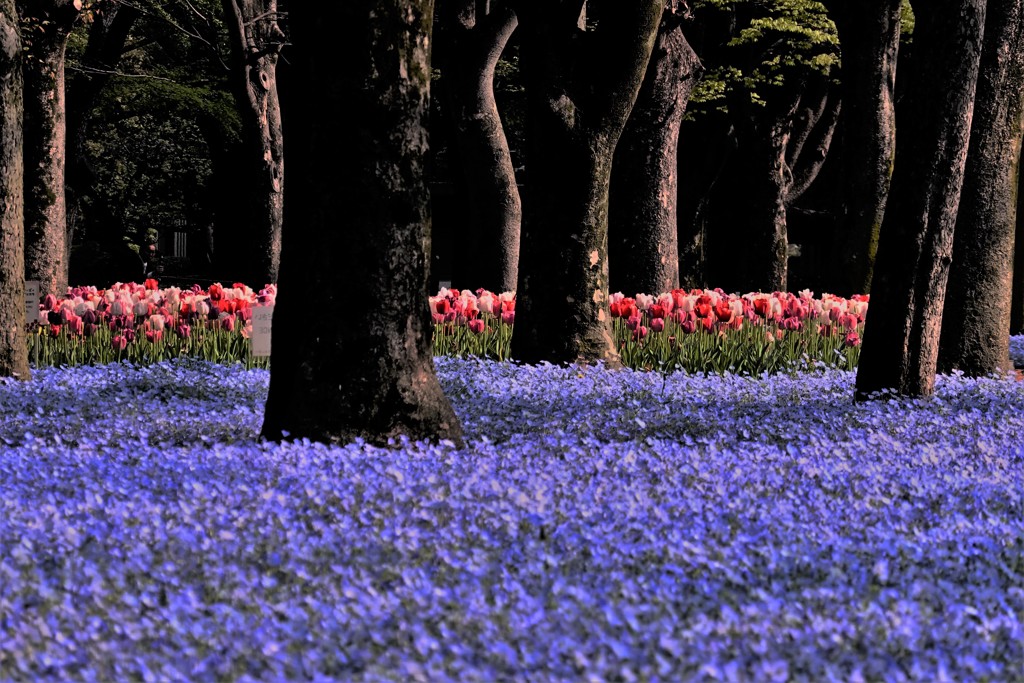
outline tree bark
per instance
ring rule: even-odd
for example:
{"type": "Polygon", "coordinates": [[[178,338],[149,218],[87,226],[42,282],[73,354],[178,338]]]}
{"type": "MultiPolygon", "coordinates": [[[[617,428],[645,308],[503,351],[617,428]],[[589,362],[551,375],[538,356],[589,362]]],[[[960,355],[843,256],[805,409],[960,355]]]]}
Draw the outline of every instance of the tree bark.
{"type": "Polygon", "coordinates": [[[619,364],[608,312],[608,191],[615,146],[639,92],[655,40],[664,0],[644,0],[638,3],[595,3],[587,7],[589,14],[599,13],[596,30],[582,31],[576,26],[583,4],[578,0],[552,3],[526,0],[517,9],[524,34],[521,49],[528,101],[528,191],[522,236],[515,332],[512,341],[512,356],[520,361],[564,363],[604,361],[610,365],[619,364]]]}
{"type": "Polygon", "coordinates": [[[731,264],[720,286],[736,291],[786,291],[788,284],[788,208],[800,198],[817,176],[827,156],[840,112],[840,98],[834,94],[825,76],[787,83],[770,98],[769,103],[762,108],[751,101],[747,92],[738,92],[732,107],[740,114],[737,129],[739,152],[734,162],[736,177],[734,184],[724,186],[717,199],[727,217],[725,234],[718,236],[718,252],[733,253],[733,258],[721,260],[731,264]],[[737,202],[735,196],[736,188],[744,189],[744,201],[737,202]]]}
{"type": "Polygon", "coordinates": [[[856,397],[861,400],[875,396],[883,389],[890,389],[901,395],[926,396],[933,394],[946,285],[952,256],[954,227],[960,202],[985,21],[985,0],[919,0],[915,5],[915,59],[898,127],[893,181],[882,229],[876,266],[872,282],[872,300],[856,380],[856,397]]]}
{"type": "MultiPolygon", "coordinates": [[[[117,67],[132,29],[140,15],[139,9],[133,5],[118,3],[104,3],[95,17],[90,29],[81,67],[67,83],[65,115],[66,123],[66,143],[65,190],[67,221],[66,243],[69,249],[75,240],[81,214],[80,201],[95,181],[95,174],[89,164],[85,149],[88,133],[88,122],[98,97],[111,78],[117,67]]],[[[101,242],[120,238],[119,236],[93,235],[93,239],[101,242]]],[[[95,284],[89,282],[73,284],[95,284]]]]}
{"type": "Polygon", "coordinates": [[[444,15],[454,36],[451,56],[441,68],[449,74],[447,94],[453,109],[455,135],[454,145],[458,153],[462,201],[459,206],[462,210],[459,242],[466,245],[455,260],[453,282],[475,289],[481,287],[495,292],[514,291],[516,287],[522,217],[522,207],[511,155],[495,99],[493,87],[495,67],[519,22],[515,12],[503,3],[482,3],[490,7],[478,7],[476,0],[459,0],[442,4],[448,10],[444,15]]]}
{"type": "Polygon", "coordinates": [[[70,245],[68,241],[65,191],[66,130],[65,109],[65,52],[68,39],[82,8],[81,0],[20,0],[16,3],[23,26],[30,27],[31,42],[23,63],[24,92],[25,216],[25,278],[40,281],[43,292],[62,296],[67,290],[70,245]]]}
{"type": "Polygon", "coordinates": [[[683,10],[670,3],[663,13],[657,39],[638,98],[616,148],[613,162],[609,209],[609,241],[610,287],[613,291],[656,294],[678,288],[680,279],[678,237],[678,148],[680,127],[692,90],[704,69],[682,32],[683,10]]]}
{"type": "Polygon", "coordinates": [[[362,438],[380,445],[403,435],[413,439],[448,439],[461,444],[461,426],[438,381],[433,366],[427,284],[430,225],[428,191],[424,180],[430,76],[430,46],[433,0],[351,0],[343,3],[294,4],[289,19],[294,38],[292,110],[286,112],[290,175],[279,294],[274,314],[270,386],[262,432],[267,439],[300,438],[339,444],[362,438]],[[311,297],[316,299],[316,312],[310,309],[311,297]],[[361,295],[372,290],[372,302],[361,295]]]}
{"type": "Polygon", "coordinates": [[[1024,335],[1024,173],[1020,173],[1020,167],[1022,158],[1019,154],[1017,164],[1018,176],[1016,224],[1015,230],[1012,292],[1011,315],[1011,335],[1024,335]]]}
{"type": "Polygon", "coordinates": [[[243,121],[242,140],[250,160],[251,177],[247,179],[249,195],[241,198],[238,213],[244,220],[234,224],[242,228],[241,233],[222,240],[234,243],[238,248],[221,252],[220,256],[231,255],[231,263],[224,263],[225,272],[231,271],[241,280],[255,286],[277,282],[280,255],[283,214],[284,153],[280,107],[276,79],[276,69],[280,51],[284,43],[284,35],[278,24],[277,0],[222,0],[235,63],[235,91],[243,121]]]}
{"type": "Polygon", "coordinates": [[[23,380],[30,378],[25,330],[23,180],[24,176],[23,137],[22,46],[17,15],[13,0],[0,0],[0,117],[0,217],[0,377],[12,377],[23,380]]]}
{"type": "Polygon", "coordinates": [[[868,3],[834,0],[827,4],[838,29],[842,48],[841,89],[845,109],[840,121],[843,176],[842,219],[835,241],[832,293],[845,296],[867,293],[870,289],[880,229],[891,182],[895,148],[895,75],[900,33],[900,0],[874,0],[868,3]]]}
{"type": "Polygon", "coordinates": [[[1017,192],[1024,106],[1024,13],[1022,0],[988,0],[984,37],[965,174],[954,238],[953,251],[941,328],[938,371],[946,373],[959,369],[969,376],[982,376],[1013,368],[1009,353],[1010,314],[1017,201],[1017,192]]]}

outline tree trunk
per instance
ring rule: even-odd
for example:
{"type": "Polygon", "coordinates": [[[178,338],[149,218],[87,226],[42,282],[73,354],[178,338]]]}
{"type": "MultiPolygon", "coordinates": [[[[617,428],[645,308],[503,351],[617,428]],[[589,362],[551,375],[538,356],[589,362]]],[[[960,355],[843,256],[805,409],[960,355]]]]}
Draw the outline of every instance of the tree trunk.
{"type": "Polygon", "coordinates": [[[522,209],[513,163],[494,95],[493,84],[496,65],[518,24],[518,18],[510,7],[497,3],[486,12],[477,9],[476,0],[462,0],[445,5],[453,8],[455,16],[445,15],[455,35],[451,57],[442,68],[450,73],[448,94],[453,110],[455,134],[454,145],[458,153],[463,215],[458,243],[467,245],[456,257],[453,280],[458,286],[487,289],[494,292],[515,291],[517,281],[522,209]]]}
{"type": "Polygon", "coordinates": [[[608,191],[614,149],[638,94],[654,44],[665,0],[644,0],[638,3],[593,3],[587,13],[598,14],[595,31],[579,31],[577,23],[583,3],[567,1],[554,3],[526,0],[518,10],[524,36],[521,49],[528,101],[528,194],[522,235],[515,331],[512,341],[512,357],[527,363],[547,362],[560,363],[605,361],[611,365],[619,364],[608,311],[608,191]]]}
{"type": "Polygon", "coordinates": [[[889,191],[895,147],[895,107],[894,98],[896,63],[900,32],[900,0],[874,0],[868,3],[835,0],[827,4],[838,28],[842,48],[841,87],[845,110],[840,122],[842,147],[843,185],[843,218],[834,242],[832,292],[845,296],[867,293],[870,287],[877,250],[879,232],[889,191]]]}
{"type": "Polygon", "coordinates": [[[277,22],[277,0],[222,0],[235,63],[236,76],[234,89],[242,118],[242,139],[250,159],[251,177],[247,178],[248,196],[240,198],[239,212],[245,217],[244,233],[220,241],[234,243],[238,248],[221,252],[221,256],[231,255],[232,261],[225,264],[225,272],[232,272],[237,278],[255,287],[277,282],[280,257],[283,210],[284,154],[280,107],[276,81],[276,69],[280,51],[284,43],[284,35],[277,22]]]}
{"type": "Polygon", "coordinates": [[[677,202],[678,198],[678,149],[680,126],[692,90],[704,69],[682,32],[683,13],[672,11],[671,5],[664,11],[655,46],[638,98],[616,148],[612,171],[609,226],[610,289],[631,294],[667,292],[680,287],[677,202]]]}
{"type": "Polygon", "coordinates": [[[13,0],[0,0],[0,117],[0,216],[0,377],[11,377],[26,380],[30,378],[25,330],[26,325],[24,290],[23,137],[22,48],[18,19],[13,0]]]}
{"type": "MultiPolygon", "coordinates": [[[[132,29],[140,15],[140,10],[132,5],[117,3],[105,3],[95,17],[91,26],[80,70],[69,80],[66,95],[66,189],[67,232],[66,243],[69,250],[75,239],[81,213],[80,201],[95,181],[95,174],[89,165],[85,149],[88,133],[88,122],[98,96],[109,81],[117,67],[132,29]]],[[[92,235],[93,239],[102,242],[111,237],[119,240],[121,236],[92,235]]],[[[91,282],[75,282],[71,284],[95,284],[91,282]]]]}
{"type": "Polygon", "coordinates": [[[1024,105],[1024,14],[1021,0],[988,0],[984,39],[965,174],[954,238],[953,251],[941,328],[938,370],[944,373],[959,369],[969,376],[982,376],[1012,368],[1009,352],[1010,317],[1018,177],[1024,105]]]}
{"type": "Polygon", "coordinates": [[[1020,167],[1022,158],[1019,154],[1017,163],[1018,175],[1016,222],[1014,243],[1015,242],[1012,283],[1011,326],[1011,335],[1024,335],[1024,173],[1020,173],[1020,167]]]}
{"type": "Polygon", "coordinates": [[[424,177],[429,95],[433,0],[351,0],[343,3],[295,4],[289,18],[294,37],[292,110],[287,111],[290,181],[279,294],[274,315],[270,387],[262,433],[267,439],[300,438],[339,444],[362,438],[379,445],[403,435],[413,439],[450,439],[461,444],[461,426],[437,379],[433,365],[427,283],[429,244],[429,199],[424,177]],[[373,291],[372,302],[361,295],[373,291]]]}
{"type": "Polygon", "coordinates": [[[985,20],[985,0],[919,0],[915,5],[915,60],[898,126],[893,180],[880,238],[878,257],[872,283],[872,297],[856,382],[856,397],[862,401],[887,388],[901,395],[922,396],[933,394],[946,284],[952,256],[954,227],[960,202],[985,20]]]}
{"type": "Polygon", "coordinates": [[[17,4],[22,24],[31,28],[32,41],[23,63],[24,90],[25,218],[25,260],[26,278],[40,281],[42,290],[61,297],[67,290],[70,246],[68,242],[65,188],[66,131],[65,114],[65,51],[68,39],[81,10],[81,0],[19,0],[17,4]]]}

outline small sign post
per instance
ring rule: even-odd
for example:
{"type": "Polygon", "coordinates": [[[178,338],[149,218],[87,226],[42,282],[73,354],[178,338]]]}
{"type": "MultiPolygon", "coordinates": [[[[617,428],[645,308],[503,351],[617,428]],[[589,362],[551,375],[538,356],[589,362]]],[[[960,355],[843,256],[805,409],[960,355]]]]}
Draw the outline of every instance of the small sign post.
{"type": "Polygon", "coordinates": [[[252,334],[250,338],[251,347],[250,352],[253,357],[269,357],[271,353],[271,329],[274,306],[259,306],[252,308],[252,334]]]}
{"type": "Polygon", "coordinates": [[[37,321],[39,317],[39,306],[41,295],[41,285],[40,281],[32,280],[27,280],[25,283],[25,293],[24,297],[26,316],[26,323],[30,324],[37,321]]]}

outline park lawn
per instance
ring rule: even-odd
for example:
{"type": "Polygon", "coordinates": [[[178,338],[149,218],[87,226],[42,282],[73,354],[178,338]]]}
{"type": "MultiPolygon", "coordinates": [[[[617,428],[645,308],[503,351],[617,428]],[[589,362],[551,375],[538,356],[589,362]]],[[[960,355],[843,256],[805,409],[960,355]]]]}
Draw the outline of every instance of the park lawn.
{"type": "Polygon", "coordinates": [[[839,370],[757,377],[645,373],[437,358],[439,376],[465,426],[468,445],[398,443],[388,450],[357,443],[341,448],[301,442],[276,445],[257,440],[269,373],[187,359],[141,367],[122,365],[36,370],[32,382],[0,384],[0,680],[362,681],[1022,680],[1024,668],[1024,381],[939,377],[935,398],[852,403],[854,373],[839,370]]]}

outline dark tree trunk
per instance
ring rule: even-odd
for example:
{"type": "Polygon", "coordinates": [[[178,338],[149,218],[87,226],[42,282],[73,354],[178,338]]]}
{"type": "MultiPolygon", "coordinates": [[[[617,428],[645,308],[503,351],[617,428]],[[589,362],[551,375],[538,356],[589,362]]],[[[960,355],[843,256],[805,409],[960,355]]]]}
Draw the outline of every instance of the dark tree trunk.
{"type": "MultiPolygon", "coordinates": [[[[67,244],[69,249],[74,241],[81,214],[80,201],[95,181],[95,174],[89,165],[85,149],[88,133],[88,123],[97,99],[117,68],[132,28],[140,15],[139,9],[132,5],[117,3],[104,3],[91,25],[81,67],[68,82],[66,96],[66,142],[65,189],[67,220],[67,244]]],[[[102,242],[119,236],[91,235],[93,239],[102,242]]],[[[73,284],[95,284],[90,282],[73,284]]]]}
{"type": "Polygon", "coordinates": [[[344,444],[360,437],[380,445],[395,437],[462,440],[460,424],[438,381],[433,366],[427,284],[429,241],[429,199],[424,177],[429,93],[433,0],[353,1],[294,5],[289,20],[294,37],[292,71],[295,82],[287,116],[290,178],[280,288],[274,316],[270,387],[262,433],[271,440],[304,438],[344,444]],[[374,291],[374,302],[363,301],[358,292],[374,291]],[[310,315],[310,297],[316,297],[319,312],[310,315]]]}
{"type": "Polygon", "coordinates": [[[1020,173],[1020,166],[1023,159],[1019,154],[1017,165],[1018,172],[1017,205],[1015,235],[1015,242],[1012,283],[1011,324],[1011,334],[1016,335],[1024,334],[1024,173],[1020,173]]]}
{"type": "Polygon", "coordinates": [[[458,286],[476,289],[480,287],[496,292],[515,291],[517,279],[522,212],[521,201],[509,148],[495,100],[493,86],[495,67],[518,24],[516,13],[502,3],[479,3],[474,0],[447,1],[442,7],[450,9],[444,15],[454,36],[451,55],[442,68],[449,72],[447,95],[453,109],[454,125],[454,143],[459,159],[460,206],[459,243],[466,245],[455,258],[453,281],[458,286]]]}
{"type": "Polygon", "coordinates": [[[914,41],[916,53],[905,102],[897,124],[896,158],[892,185],[881,232],[878,256],[872,283],[872,297],[856,382],[856,398],[865,400],[885,388],[910,397],[933,394],[946,285],[953,248],[953,237],[963,181],[985,20],[985,0],[930,0],[915,3],[916,24],[914,41]]]}
{"type": "Polygon", "coordinates": [[[738,178],[736,186],[726,186],[726,195],[719,195],[718,201],[726,205],[728,244],[722,246],[719,236],[719,250],[735,253],[725,280],[728,288],[743,291],[786,291],[788,283],[788,208],[800,198],[818,175],[829,150],[840,110],[840,100],[831,90],[826,78],[820,77],[784,86],[764,109],[753,104],[746,93],[739,93],[745,100],[736,103],[736,110],[743,113],[737,126],[739,153],[736,158],[738,178]],[[743,201],[736,202],[735,188],[743,188],[743,201]]]}
{"type": "Polygon", "coordinates": [[[634,294],[667,292],[680,286],[679,262],[677,202],[678,196],[678,148],[680,127],[691,92],[704,69],[682,32],[683,10],[670,3],[663,15],[656,42],[638,98],[616,148],[613,165],[609,213],[610,290],[634,294]]]}
{"type": "Polygon", "coordinates": [[[879,233],[891,181],[895,148],[895,106],[894,99],[896,64],[900,33],[900,0],[873,0],[867,3],[848,0],[833,0],[827,4],[838,28],[842,48],[841,89],[845,108],[840,121],[843,173],[842,220],[834,240],[832,293],[847,296],[869,292],[877,249],[879,233]]]}
{"type": "Polygon", "coordinates": [[[0,0],[0,117],[0,238],[0,377],[13,377],[24,380],[30,379],[25,331],[24,268],[23,159],[23,137],[22,48],[17,14],[12,0],[0,0]]]}
{"type": "Polygon", "coordinates": [[[594,31],[581,31],[577,25],[583,3],[578,0],[552,3],[530,0],[518,8],[523,38],[521,53],[528,100],[528,191],[522,235],[515,331],[512,341],[512,357],[527,363],[619,362],[608,313],[608,193],[614,149],[639,91],[654,44],[664,0],[621,3],[610,1],[587,6],[600,14],[594,31]]]}
{"type": "Polygon", "coordinates": [[[248,192],[241,196],[236,211],[245,220],[232,223],[243,227],[243,234],[223,236],[219,241],[233,244],[236,248],[221,251],[218,256],[231,259],[222,263],[222,271],[254,287],[277,282],[280,257],[283,210],[284,156],[280,106],[277,89],[276,69],[280,51],[284,43],[284,35],[279,26],[277,0],[222,0],[235,63],[235,91],[242,120],[242,141],[248,158],[246,184],[248,192]]]}
{"type": "Polygon", "coordinates": [[[1024,0],[988,0],[984,38],[964,180],[954,238],[953,251],[941,328],[938,371],[945,373],[958,369],[970,376],[981,376],[1013,368],[1009,353],[1010,314],[1018,179],[1024,105],[1024,0]]]}
{"type": "Polygon", "coordinates": [[[25,218],[25,274],[27,279],[40,281],[42,291],[61,296],[67,291],[70,248],[68,241],[65,191],[66,130],[65,111],[65,51],[68,39],[81,10],[81,0],[19,0],[17,4],[21,22],[31,31],[32,41],[23,63],[24,90],[25,218]]]}

